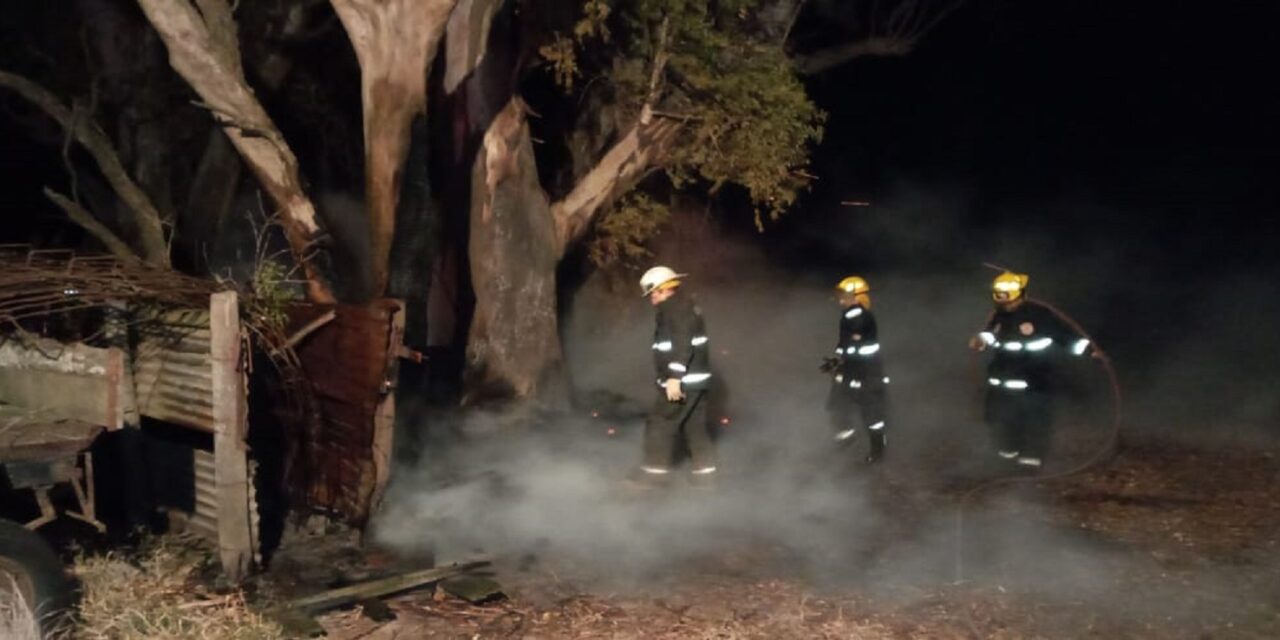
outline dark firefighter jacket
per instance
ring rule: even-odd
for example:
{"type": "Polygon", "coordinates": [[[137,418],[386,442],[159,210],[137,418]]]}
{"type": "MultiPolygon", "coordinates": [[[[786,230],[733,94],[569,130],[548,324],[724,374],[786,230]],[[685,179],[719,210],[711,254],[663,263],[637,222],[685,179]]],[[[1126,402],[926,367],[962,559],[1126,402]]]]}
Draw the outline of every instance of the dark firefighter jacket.
{"type": "Polygon", "coordinates": [[[988,366],[988,382],[990,386],[1015,391],[1030,390],[1043,391],[1049,389],[1052,359],[1054,355],[1066,354],[1080,356],[1092,353],[1093,347],[1088,340],[1076,334],[1044,306],[1029,301],[1010,311],[997,309],[979,337],[994,355],[988,366]]]}
{"type": "Polygon", "coordinates": [[[836,382],[857,389],[865,385],[873,386],[882,384],[883,372],[876,322],[872,313],[861,305],[854,305],[842,311],[837,345],[835,351],[839,364],[835,372],[836,382]]]}
{"type": "Polygon", "coordinates": [[[683,387],[690,390],[707,390],[711,378],[708,339],[700,310],[686,293],[678,292],[657,306],[656,325],[652,348],[658,385],[673,377],[680,379],[683,387]]]}

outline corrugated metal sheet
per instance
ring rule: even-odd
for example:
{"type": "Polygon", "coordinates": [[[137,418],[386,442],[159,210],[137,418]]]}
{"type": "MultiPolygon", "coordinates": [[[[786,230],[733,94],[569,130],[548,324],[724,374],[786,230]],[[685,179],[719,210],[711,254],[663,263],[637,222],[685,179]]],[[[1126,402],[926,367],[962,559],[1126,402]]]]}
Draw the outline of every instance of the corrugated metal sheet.
{"type": "MultiPolygon", "coordinates": [[[[218,489],[216,481],[216,470],[214,452],[193,448],[194,488],[194,510],[190,515],[188,528],[216,545],[219,541],[218,534],[218,489]]],[[[249,491],[249,510],[251,530],[254,534],[253,549],[255,560],[260,561],[260,544],[256,534],[259,530],[259,512],[252,478],[250,478],[249,491]]]]}
{"type": "Polygon", "coordinates": [[[207,309],[168,310],[136,325],[140,336],[132,363],[140,414],[178,426],[213,434],[214,452],[192,447],[194,503],[187,519],[187,528],[213,542],[218,547],[224,569],[234,578],[247,567],[249,555],[259,556],[257,528],[258,514],[245,445],[242,409],[246,404],[240,344],[240,328],[235,300],[216,293],[210,298],[211,309],[219,309],[216,317],[207,309]],[[219,354],[214,354],[214,331],[230,332],[218,335],[219,354]],[[221,404],[215,412],[215,398],[221,404]]]}
{"type": "Polygon", "coordinates": [[[209,311],[192,309],[166,312],[157,321],[139,324],[139,344],[135,352],[133,366],[138,405],[142,414],[186,427],[212,432],[215,428],[212,407],[212,373],[210,345],[209,311]]]}
{"type": "MultiPolygon", "coordinates": [[[[395,300],[379,300],[367,306],[337,305],[335,319],[315,331],[296,347],[309,386],[314,395],[319,423],[309,427],[299,420],[299,453],[304,459],[294,461],[293,468],[297,473],[292,479],[295,489],[308,506],[337,514],[353,524],[363,524],[385,477],[385,459],[389,452],[377,450],[381,446],[389,447],[389,433],[379,433],[378,413],[389,392],[399,346],[399,333],[394,324],[402,306],[395,300]]],[[[296,308],[293,315],[298,326],[323,313],[323,308],[310,305],[296,308]]]]}

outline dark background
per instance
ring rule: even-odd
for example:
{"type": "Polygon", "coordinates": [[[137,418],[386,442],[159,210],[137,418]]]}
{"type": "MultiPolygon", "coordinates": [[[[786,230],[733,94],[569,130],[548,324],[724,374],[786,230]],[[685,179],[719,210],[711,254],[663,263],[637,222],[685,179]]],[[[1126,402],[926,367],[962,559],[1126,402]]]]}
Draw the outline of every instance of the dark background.
{"type": "Polygon", "coordinates": [[[815,100],[830,113],[826,140],[814,158],[821,179],[807,204],[823,209],[843,199],[875,199],[910,181],[953,190],[962,200],[954,203],[967,226],[1011,225],[1054,232],[1081,228],[1108,241],[1141,241],[1176,274],[1274,266],[1273,245],[1280,191],[1272,177],[1280,161],[1280,129],[1275,120],[1279,105],[1270,76],[1280,52],[1270,30],[1280,16],[1280,4],[1263,2],[1188,3],[973,0],[946,20],[908,58],[860,61],[812,80],[815,100]],[[1051,209],[1062,201],[1084,206],[1067,213],[1051,209]]]}
{"type": "MultiPolygon", "coordinates": [[[[1032,293],[1073,314],[1115,358],[1125,390],[1129,423],[1171,433],[1278,432],[1280,405],[1273,397],[1280,379],[1277,235],[1280,187],[1274,177],[1280,165],[1280,105],[1271,79],[1280,48],[1272,34],[1280,5],[1266,2],[1188,3],[973,0],[945,20],[910,57],[858,61],[809,80],[814,98],[829,114],[826,137],[814,156],[815,187],[796,210],[764,236],[783,263],[819,268],[830,277],[855,270],[890,279],[908,274],[939,280],[939,296],[970,295],[978,314],[991,275],[980,263],[990,261],[1032,274],[1032,293]],[[846,200],[869,201],[870,207],[840,206],[846,200]]],[[[883,305],[920,306],[924,300],[904,301],[881,289],[883,305]]]]}
{"type": "MultiPolygon", "coordinates": [[[[1274,2],[1049,2],[1038,0],[968,0],[904,58],[861,60],[808,79],[814,100],[830,114],[825,138],[814,154],[815,186],[792,212],[760,234],[751,230],[747,208],[721,207],[743,236],[768,251],[776,266],[829,277],[856,270],[877,278],[907,274],[948,282],[946,295],[969,296],[978,315],[986,308],[987,260],[1032,273],[1032,292],[1071,311],[1115,357],[1125,379],[1151,411],[1176,398],[1176,415],[1231,416],[1273,430],[1280,412],[1273,390],[1280,377],[1274,327],[1280,324],[1275,282],[1280,266],[1275,250],[1280,190],[1274,177],[1280,161],[1274,70],[1279,51],[1272,36],[1280,11],[1274,2]],[[868,200],[870,207],[841,207],[843,200],[868,200]]],[[[66,186],[57,145],[23,127],[33,119],[27,106],[8,96],[0,100],[0,240],[76,245],[82,234],[40,195],[40,185],[66,186]]],[[[5,48],[21,43],[23,13],[4,17],[5,48]]],[[[279,123],[295,145],[300,142],[295,122],[279,123]]],[[[45,24],[52,10],[25,8],[45,24]]],[[[313,60],[316,67],[332,64],[332,51],[313,60]]],[[[882,303],[892,302],[892,288],[880,292],[882,303]]]]}

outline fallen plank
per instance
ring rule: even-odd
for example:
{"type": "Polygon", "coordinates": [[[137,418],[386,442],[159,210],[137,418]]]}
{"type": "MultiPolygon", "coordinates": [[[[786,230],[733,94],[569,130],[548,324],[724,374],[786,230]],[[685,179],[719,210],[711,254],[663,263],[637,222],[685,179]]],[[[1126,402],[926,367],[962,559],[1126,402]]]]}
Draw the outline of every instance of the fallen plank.
{"type": "Polygon", "coordinates": [[[449,594],[464,600],[472,604],[482,604],[501,599],[506,597],[500,584],[488,577],[469,575],[463,575],[443,580],[439,587],[449,594]]]}
{"type": "Polygon", "coordinates": [[[380,578],[321,592],[317,594],[296,599],[284,604],[282,608],[313,614],[334,608],[352,604],[360,600],[382,597],[411,589],[470,571],[488,564],[488,561],[474,561],[412,572],[380,578]]]}

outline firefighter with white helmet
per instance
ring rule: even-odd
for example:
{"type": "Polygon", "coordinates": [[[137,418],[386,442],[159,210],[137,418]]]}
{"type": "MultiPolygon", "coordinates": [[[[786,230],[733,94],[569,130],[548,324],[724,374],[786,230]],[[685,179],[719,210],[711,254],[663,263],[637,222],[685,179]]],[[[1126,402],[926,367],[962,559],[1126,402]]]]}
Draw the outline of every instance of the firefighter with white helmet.
{"type": "Polygon", "coordinates": [[[984,415],[999,457],[1031,472],[1039,470],[1048,451],[1052,437],[1052,414],[1051,410],[1053,355],[1058,354],[1102,356],[1090,341],[1067,326],[1048,308],[1027,298],[1029,275],[1003,271],[992,282],[992,297],[995,308],[984,329],[970,340],[970,348],[994,353],[987,369],[984,415]]]}
{"type": "Polygon", "coordinates": [[[835,441],[843,443],[849,441],[857,432],[855,413],[860,414],[861,423],[867,430],[870,443],[868,462],[877,462],[883,458],[886,442],[887,406],[887,386],[890,379],[885,375],[876,322],[871,310],[870,287],[864,278],[855,275],[844,278],[836,285],[836,295],[840,308],[839,334],[834,356],[825,359],[823,370],[832,375],[832,385],[828,396],[827,409],[832,420],[835,441]]]}
{"type": "Polygon", "coordinates": [[[640,470],[646,479],[662,481],[672,472],[678,443],[684,441],[693,463],[690,471],[696,479],[707,480],[716,472],[714,450],[708,427],[707,397],[711,378],[708,338],[701,312],[690,295],[680,290],[683,275],[666,266],[655,266],[644,273],[640,281],[642,291],[656,309],[656,324],[652,346],[656,375],[656,403],[646,425],[644,440],[644,457],[640,470]]]}

